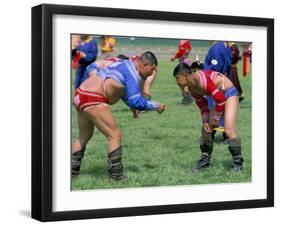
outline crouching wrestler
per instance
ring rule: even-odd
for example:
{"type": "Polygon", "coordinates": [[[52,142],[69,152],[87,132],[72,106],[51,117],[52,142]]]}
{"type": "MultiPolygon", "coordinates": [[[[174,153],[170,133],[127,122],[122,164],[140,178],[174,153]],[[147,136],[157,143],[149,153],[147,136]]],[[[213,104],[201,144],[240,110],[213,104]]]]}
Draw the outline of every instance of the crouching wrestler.
{"type": "Polygon", "coordinates": [[[157,67],[157,59],[152,52],[146,52],[141,55],[139,59],[133,62],[128,60],[118,61],[102,69],[91,71],[89,78],[85,80],[77,90],[74,99],[74,103],[78,112],[78,123],[79,133],[78,137],[74,142],[72,146],[72,175],[79,175],[83,156],[88,142],[92,136],[95,127],[107,138],[108,144],[108,171],[110,178],[117,181],[128,178],[123,174],[122,151],[121,140],[122,136],[121,132],[117,125],[109,106],[114,104],[121,99],[130,107],[139,110],[146,110],[155,111],[162,113],[165,109],[165,105],[161,103],[146,99],[141,94],[140,83],[141,79],[146,79],[157,67]]]}
{"type": "MultiPolygon", "coordinates": [[[[86,80],[90,76],[92,71],[98,71],[116,62],[123,60],[129,60],[133,62],[137,61],[140,56],[136,56],[128,57],[124,55],[121,54],[116,57],[108,57],[102,60],[99,60],[94,62],[87,67],[82,78],[81,79],[82,82],[86,80]]],[[[151,89],[153,83],[156,78],[157,74],[157,69],[156,69],[154,70],[153,70],[152,74],[148,76],[145,80],[142,77],[140,84],[140,86],[142,90],[142,96],[149,100],[152,98],[151,89]]],[[[143,111],[140,111],[136,109],[130,109],[133,113],[133,118],[137,119],[141,117],[143,111]]]]}
{"type": "Polygon", "coordinates": [[[178,84],[182,89],[187,85],[200,110],[203,124],[202,129],[202,135],[200,139],[200,144],[201,156],[195,167],[192,168],[193,171],[199,171],[208,167],[209,167],[213,148],[213,144],[212,133],[213,129],[219,126],[219,122],[224,112],[225,132],[228,138],[228,148],[233,157],[232,166],[232,171],[236,172],[242,170],[243,166],[243,159],[241,151],[241,142],[236,132],[236,121],[239,102],[237,89],[233,85],[231,81],[224,75],[218,72],[210,70],[197,70],[193,72],[190,66],[181,62],[175,68],[173,74],[178,84]],[[211,111],[208,108],[208,103],[206,97],[211,96],[216,102],[215,108],[211,111]]]}

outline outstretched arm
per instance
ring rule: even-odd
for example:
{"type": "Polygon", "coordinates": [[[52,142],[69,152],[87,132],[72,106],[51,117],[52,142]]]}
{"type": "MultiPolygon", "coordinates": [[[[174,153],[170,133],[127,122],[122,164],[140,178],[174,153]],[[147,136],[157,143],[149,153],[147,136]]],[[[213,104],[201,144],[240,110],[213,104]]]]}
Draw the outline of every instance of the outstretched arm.
{"type": "Polygon", "coordinates": [[[161,109],[161,104],[157,102],[151,100],[147,100],[146,98],[142,96],[142,94],[137,77],[138,75],[132,74],[129,70],[125,72],[125,91],[126,95],[121,99],[131,108],[133,108],[139,110],[155,110],[161,113],[164,109],[165,108],[161,109]]]}

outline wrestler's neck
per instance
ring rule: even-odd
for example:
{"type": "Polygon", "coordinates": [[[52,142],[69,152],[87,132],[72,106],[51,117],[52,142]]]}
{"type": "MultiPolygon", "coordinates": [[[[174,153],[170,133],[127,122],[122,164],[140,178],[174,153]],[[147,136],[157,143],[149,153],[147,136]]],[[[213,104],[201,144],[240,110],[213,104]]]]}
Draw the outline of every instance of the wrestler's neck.
{"type": "Polygon", "coordinates": [[[188,87],[194,87],[198,86],[199,77],[200,76],[196,74],[198,73],[194,73],[190,75],[187,75],[187,83],[188,87]]]}
{"type": "Polygon", "coordinates": [[[138,59],[134,61],[134,62],[136,69],[136,70],[142,79],[146,79],[141,75],[141,66],[142,66],[140,61],[138,59]]]}

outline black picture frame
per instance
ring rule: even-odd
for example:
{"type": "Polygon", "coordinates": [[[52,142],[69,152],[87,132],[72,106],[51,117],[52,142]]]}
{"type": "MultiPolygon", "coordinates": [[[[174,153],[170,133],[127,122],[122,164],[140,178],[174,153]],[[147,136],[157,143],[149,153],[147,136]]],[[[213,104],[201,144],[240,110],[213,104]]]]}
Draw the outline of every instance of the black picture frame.
{"type": "Polygon", "coordinates": [[[115,217],[156,214],[219,210],[265,207],[270,207],[274,206],[274,20],[266,18],[257,18],[230,16],[225,16],[167,12],[124,9],[75,6],[55,5],[43,4],[32,8],[32,218],[42,221],[49,221],[115,217]],[[232,25],[242,25],[264,27],[267,29],[267,76],[267,122],[267,199],[234,201],[188,204],[175,204],[165,205],[122,208],[94,209],[92,210],[77,210],[58,212],[54,212],[52,209],[53,198],[52,193],[52,187],[53,183],[52,178],[52,146],[53,142],[52,133],[53,129],[52,124],[53,99],[52,58],[52,19],[55,14],[90,16],[117,18],[142,19],[153,20],[206,23],[232,25]]]}

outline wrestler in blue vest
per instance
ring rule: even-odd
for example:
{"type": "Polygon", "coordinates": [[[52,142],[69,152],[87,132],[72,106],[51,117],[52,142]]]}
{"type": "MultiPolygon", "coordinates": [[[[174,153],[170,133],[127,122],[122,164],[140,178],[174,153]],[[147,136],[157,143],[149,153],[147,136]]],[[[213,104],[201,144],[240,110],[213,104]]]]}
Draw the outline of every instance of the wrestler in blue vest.
{"type": "Polygon", "coordinates": [[[139,110],[156,110],[159,106],[157,102],[151,101],[142,96],[142,92],[140,86],[141,77],[137,71],[133,62],[128,60],[124,60],[122,61],[118,61],[107,67],[98,71],[97,72],[98,76],[104,80],[108,78],[111,78],[117,82],[125,87],[125,95],[121,99],[130,107],[139,110]]]}

